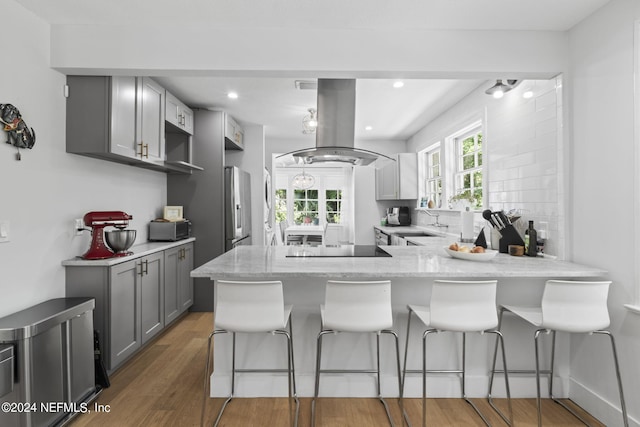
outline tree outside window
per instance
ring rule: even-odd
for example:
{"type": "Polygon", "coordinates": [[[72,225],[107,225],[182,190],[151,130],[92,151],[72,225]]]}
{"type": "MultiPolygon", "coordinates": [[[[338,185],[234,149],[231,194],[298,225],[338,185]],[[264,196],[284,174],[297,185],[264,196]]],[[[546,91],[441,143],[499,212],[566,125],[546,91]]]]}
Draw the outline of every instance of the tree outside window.
{"type": "Polygon", "coordinates": [[[337,224],[341,223],[340,212],[341,212],[342,196],[342,190],[325,190],[326,216],[326,222],[332,224],[337,224]]]}
{"type": "Polygon", "coordinates": [[[296,224],[313,223],[315,219],[319,219],[318,210],[318,189],[310,189],[306,190],[294,189],[294,209],[293,213],[294,217],[294,221],[296,224]]]}
{"type": "Polygon", "coordinates": [[[287,220],[287,189],[275,189],[275,219],[276,223],[280,223],[287,220]]]}
{"type": "Polygon", "coordinates": [[[472,196],[474,200],[472,208],[477,209],[481,209],[483,205],[483,196],[482,183],[483,179],[482,162],[482,133],[476,130],[471,133],[456,139],[458,158],[458,164],[455,182],[455,195],[462,195],[468,197],[472,196]]]}

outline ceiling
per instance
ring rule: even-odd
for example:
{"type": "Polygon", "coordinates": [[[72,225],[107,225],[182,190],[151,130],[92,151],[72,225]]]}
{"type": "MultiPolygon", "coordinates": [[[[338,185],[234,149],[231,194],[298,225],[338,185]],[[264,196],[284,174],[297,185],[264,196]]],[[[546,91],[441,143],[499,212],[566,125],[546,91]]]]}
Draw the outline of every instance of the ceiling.
{"type": "MultiPolygon", "coordinates": [[[[166,0],[15,0],[51,25],[170,25],[174,28],[181,25],[199,25],[241,31],[242,27],[263,28],[367,29],[519,30],[544,31],[566,31],[604,5],[610,0],[300,0],[193,0],[183,3],[166,0]]],[[[313,135],[302,135],[302,120],[308,109],[316,107],[316,91],[295,89],[295,77],[279,78],[183,76],[156,77],[160,83],[189,106],[225,110],[242,123],[264,125],[267,138],[306,139],[313,145],[313,135]],[[226,97],[229,91],[238,92],[238,99],[233,100],[226,97]]],[[[490,86],[490,82],[479,80],[434,80],[404,79],[404,87],[397,89],[392,87],[393,79],[358,79],[356,93],[356,140],[406,140],[418,130],[480,85],[490,86]],[[373,130],[365,131],[365,126],[371,126],[373,130]]],[[[310,80],[308,75],[299,80],[310,80]]]]}

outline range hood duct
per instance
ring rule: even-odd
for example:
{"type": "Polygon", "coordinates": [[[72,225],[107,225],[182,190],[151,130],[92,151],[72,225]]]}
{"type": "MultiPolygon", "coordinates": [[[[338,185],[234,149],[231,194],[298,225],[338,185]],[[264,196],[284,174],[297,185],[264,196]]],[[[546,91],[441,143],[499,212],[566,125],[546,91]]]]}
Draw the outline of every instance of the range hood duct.
{"type": "Polygon", "coordinates": [[[285,155],[293,155],[300,163],[309,164],[331,162],[338,162],[361,166],[372,164],[379,156],[394,160],[382,154],[367,150],[354,148],[356,88],[356,79],[318,79],[317,111],[318,123],[316,131],[316,147],[294,151],[285,155]]]}

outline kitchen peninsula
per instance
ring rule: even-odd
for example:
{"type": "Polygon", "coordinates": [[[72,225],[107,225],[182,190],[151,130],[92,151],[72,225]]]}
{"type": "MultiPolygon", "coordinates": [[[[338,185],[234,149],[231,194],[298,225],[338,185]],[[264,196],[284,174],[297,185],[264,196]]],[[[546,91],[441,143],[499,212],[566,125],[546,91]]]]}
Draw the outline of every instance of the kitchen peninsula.
{"type": "MultiPolygon", "coordinates": [[[[433,236],[422,246],[382,246],[391,257],[321,257],[313,255],[322,247],[241,246],[191,271],[191,277],[233,280],[279,280],[283,281],[285,303],[294,305],[292,314],[296,375],[299,396],[312,396],[316,337],[320,327],[319,307],[324,298],[324,286],[327,279],[362,280],[390,279],[392,283],[392,303],[394,307],[394,324],[403,349],[406,337],[407,303],[428,305],[433,279],[498,279],[497,303],[529,305],[539,304],[545,279],[601,279],[607,275],[607,271],[569,262],[546,258],[514,257],[500,253],[487,262],[467,261],[450,258],[443,249],[451,243],[450,238],[433,236]],[[304,257],[292,257],[295,251],[306,251],[304,257]]],[[[239,348],[238,367],[272,367],[286,360],[283,345],[277,339],[237,336],[239,348]],[[265,354],[276,355],[267,359],[265,354]]],[[[332,345],[350,350],[335,354],[349,354],[346,368],[360,369],[370,367],[375,363],[367,346],[375,345],[375,340],[363,334],[339,334],[322,342],[328,356],[323,358],[323,368],[332,366],[332,345]]],[[[468,338],[468,368],[467,393],[471,396],[485,396],[488,382],[487,373],[492,344],[471,334],[468,338]]],[[[504,326],[508,362],[513,369],[527,369],[533,366],[533,332],[506,317],[504,326]]],[[[327,375],[321,384],[320,396],[363,397],[375,396],[374,376],[349,375],[327,375]]],[[[229,336],[217,335],[214,347],[216,364],[211,387],[211,396],[225,396],[229,393],[231,357],[229,336]]],[[[286,388],[286,375],[273,375],[271,382],[242,373],[237,379],[236,396],[271,396],[286,388]]],[[[394,360],[391,343],[381,340],[382,388],[384,395],[392,396],[397,394],[397,381],[393,375],[394,360]]],[[[459,397],[459,380],[456,376],[440,375],[428,380],[428,395],[435,397],[459,397]]],[[[460,339],[450,334],[434,340],[427,366],[440,369],[449,369],[456,365],[456,356],[435,346],[443,339],[460,339]]],[[[556,351],[558,396],[567,396],[568,350],[562,345],[556,351]]],[[[535,396],[534,378],[517,377],[511,379],[512,393],[516,396],[535,396]]],[[[409,354],[408,365],[410,369],[419,367],[421,331],[414,326],[410,340],[414,350],[409,354]]],[[[418,397],[421,393],[420,376],[406,376],[405,397],[418,397]]],[[[502,396],[499,381],[493,394],[502,396]]],[[[342,368],[346,362],[340,359],[339,363],[342,368]]]]}

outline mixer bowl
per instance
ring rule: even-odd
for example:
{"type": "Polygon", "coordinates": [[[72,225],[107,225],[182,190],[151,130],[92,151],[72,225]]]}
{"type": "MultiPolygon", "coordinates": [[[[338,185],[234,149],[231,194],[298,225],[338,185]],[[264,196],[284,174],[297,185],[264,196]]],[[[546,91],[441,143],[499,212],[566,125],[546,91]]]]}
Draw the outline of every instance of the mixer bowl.
{"type": "Polygon", "coordinates": [[[125,252],[132,246],[135,241],[136,237],[136,230],[126,230],[113,230],[105,232],[105,241],[108,246],[116,253],[121,253],[125,252]]]}

